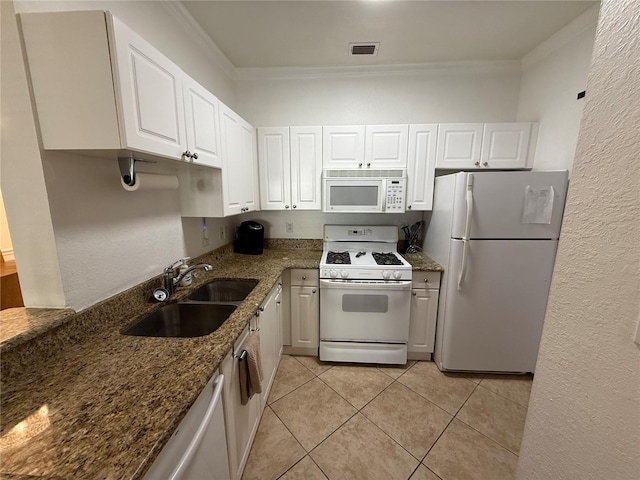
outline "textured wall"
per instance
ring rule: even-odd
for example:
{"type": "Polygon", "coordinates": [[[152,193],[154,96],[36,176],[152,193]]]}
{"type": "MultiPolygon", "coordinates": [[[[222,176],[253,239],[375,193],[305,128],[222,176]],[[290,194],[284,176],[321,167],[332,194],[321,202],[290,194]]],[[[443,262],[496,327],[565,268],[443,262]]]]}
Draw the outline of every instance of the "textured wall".
{"type": "Polygon", "coordinates": [[[637,480],[640,476],[640,347],[632,341],[639,318],[640,261],[640,72],[640,1],[605,0],[602,6],[587,87],[587,96],[548,308],[518,469],[518,479],[594,479],[637,480]]]}

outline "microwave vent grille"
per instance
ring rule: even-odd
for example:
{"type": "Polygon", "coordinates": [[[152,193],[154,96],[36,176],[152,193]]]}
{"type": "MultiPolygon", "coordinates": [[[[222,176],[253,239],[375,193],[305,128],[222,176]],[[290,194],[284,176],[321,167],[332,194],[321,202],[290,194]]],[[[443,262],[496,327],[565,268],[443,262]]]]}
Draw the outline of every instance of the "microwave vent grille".
{"type": "Polygon", "coordinates": [[[399,170],[365,170],[324,170],[324,178],[405,178],[405,171],[401,169],[399,170]]]}

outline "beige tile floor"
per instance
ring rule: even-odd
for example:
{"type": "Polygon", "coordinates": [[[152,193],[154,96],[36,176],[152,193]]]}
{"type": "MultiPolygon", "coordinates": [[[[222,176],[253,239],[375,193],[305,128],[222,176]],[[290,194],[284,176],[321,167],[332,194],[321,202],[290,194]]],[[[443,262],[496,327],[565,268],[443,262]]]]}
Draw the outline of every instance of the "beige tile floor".
{"type": "Polygon", "coordinates": [[[454,480],[477,479],[498,480],[514,478],[532,380],[531,376],[513,376],[466,374],[442,374],[432,362],[412,362],[400,367],[324,363],[313,357],[283,356],[244,472],[243,479],[344,480],[454,480]]]}

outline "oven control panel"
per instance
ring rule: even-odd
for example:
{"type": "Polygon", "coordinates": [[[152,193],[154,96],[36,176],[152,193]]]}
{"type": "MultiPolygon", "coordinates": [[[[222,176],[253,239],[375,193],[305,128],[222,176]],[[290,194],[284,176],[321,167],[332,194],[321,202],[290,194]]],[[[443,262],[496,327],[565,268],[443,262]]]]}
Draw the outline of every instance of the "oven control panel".
{"type": "Polygon", "coordinates": [[[405,203],[406,179],[402,178],[403,179],[387,179],[385,212],[394,213],[401,213],[405,211],[405,203]]]}

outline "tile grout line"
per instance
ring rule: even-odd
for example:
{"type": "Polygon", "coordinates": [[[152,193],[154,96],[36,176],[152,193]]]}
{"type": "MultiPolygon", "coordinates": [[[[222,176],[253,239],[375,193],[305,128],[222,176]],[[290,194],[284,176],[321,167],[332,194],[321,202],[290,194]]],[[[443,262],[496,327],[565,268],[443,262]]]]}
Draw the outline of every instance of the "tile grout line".
{"type": "Polygon", "coordinates": [[[482,385],[481,382],[478,385],[482,387],[484,389],[494,394],[512,402],[522,407],[526,410],[528,411],[528,405],[523,405],[519,402],[507,397],[507,396],[501,394],[492,390],[487,387],[482,385]]]}

